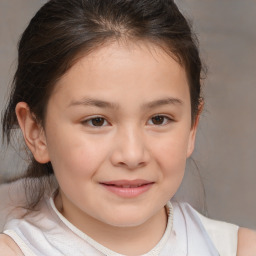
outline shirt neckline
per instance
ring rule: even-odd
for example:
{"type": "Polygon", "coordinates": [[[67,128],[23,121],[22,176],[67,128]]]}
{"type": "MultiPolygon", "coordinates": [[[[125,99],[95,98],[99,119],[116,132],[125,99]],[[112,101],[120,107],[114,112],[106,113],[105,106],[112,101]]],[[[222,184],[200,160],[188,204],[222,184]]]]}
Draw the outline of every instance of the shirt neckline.
{"type": "MultiPolygon", "coordinates": [[[[79,237],[84,240],[104,255],[109,256],[126,256],[118,253],[104,246],[93,239],[85,233],[80,230],[65,218],[58,210],[55,205],[54,200],[53,198],[55,193],[50,197],[49,202],[50,206],[55,213],[64,224],[74,233],[79,237]]],[[[164,247],[171,234],[173,226],[173,207],[170,201],[168,201],[166,205],[167,214],[168,216],[166,229],[164,234],[160,240],[155,247],[145,254],[141,255],[142,256],[155,256],[159,255],[161,251],[164,247]]]]}

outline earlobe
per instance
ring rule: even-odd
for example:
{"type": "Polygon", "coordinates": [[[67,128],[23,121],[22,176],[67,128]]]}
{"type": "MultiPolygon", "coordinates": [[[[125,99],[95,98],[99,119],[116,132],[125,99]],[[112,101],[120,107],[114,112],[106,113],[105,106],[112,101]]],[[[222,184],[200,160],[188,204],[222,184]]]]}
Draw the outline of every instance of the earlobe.
{"type": "Polygon", "coordinates": [[[19,102],[16,106],[16,114],[20,128],[21,128],[24,138],[26,144],[32,153],[36,161],[40,163],[46,163],[50,161],[48,153],[47,145],[44,131],[42,127],[37,121],[30,109],[26,102],[19,102]]]}

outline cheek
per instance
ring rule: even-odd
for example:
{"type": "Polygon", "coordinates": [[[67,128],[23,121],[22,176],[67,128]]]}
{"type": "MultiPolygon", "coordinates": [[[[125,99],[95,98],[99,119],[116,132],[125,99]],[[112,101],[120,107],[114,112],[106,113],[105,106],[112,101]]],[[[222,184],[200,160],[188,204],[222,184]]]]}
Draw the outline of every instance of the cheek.
{"type": "Polygon", "coordinates": [[[101,163],[104,158],[105,152],[106,154],[106,149],[102,147],[99,148],[99,144],[93,140],[85,136],[78,133],[63,133],[60,131],[53,136],[49,135],[49,140],[48,149],[53,168],[56,175],[62,178],[68,177],[66,178],[72,177],[72,180],[79,179],[85,177],[92,176],[101,163]]]}
{"type": "Polygon", "coordinates": [[[186,164],[186,155],[182,149],[178,147],[179,145],[172,144],[172,146],[169,146],[163,147],[161,151],[158,151],[158,155],[157,157],[159,166],[162,171],[161,176],[162,174],[162,179],[172,187],[175,189],[175,187],[179,185],[183,178],[186,164]]]}
{"type": "Polygon", "coordinates": [[[152,148],[153,154],[158,162],[163,168],[165,171],[171,170],[175,172],[176,170],[179,171],[185,168],[186,161],[187,157],[187,151],[189,139],[189,133],[181,134],[177,133],[170,136],[168,136],[168,135],[160,140],[154,143],[153,142],[154,148],[152,148]]]}
{"type": "Polygon", "coordinates": [[[184,175],[187,157],[186,151],[187,153],[188,141],[189,133],[182,133],[183,136],[178,136],[181,134],[177,133],[172,136],[167,136],[159,141],[154,143],[153,142],[154,147],[152,150],[152,154],[154,157],[157,164],[157,168],[162,171],[159,173],[161,176],[161,180],[164,185],[163,195],[166,194],[170,198],[175,194],[181,183],[184,175]]]}

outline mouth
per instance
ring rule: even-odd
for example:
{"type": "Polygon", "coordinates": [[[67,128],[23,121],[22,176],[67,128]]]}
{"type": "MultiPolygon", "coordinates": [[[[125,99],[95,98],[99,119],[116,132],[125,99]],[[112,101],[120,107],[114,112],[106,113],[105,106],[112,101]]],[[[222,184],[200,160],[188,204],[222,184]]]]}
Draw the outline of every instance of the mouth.
{"type": "Polygon", "coordinates": [[[145,180],[141,180],[137,179],[139,180],[119,180],[104,182],[100,183],[104,188],[118,196],[127,198],[131,198],[136,197],[146,192],[153,186],[154,182],[149,181],[145,180]]]}

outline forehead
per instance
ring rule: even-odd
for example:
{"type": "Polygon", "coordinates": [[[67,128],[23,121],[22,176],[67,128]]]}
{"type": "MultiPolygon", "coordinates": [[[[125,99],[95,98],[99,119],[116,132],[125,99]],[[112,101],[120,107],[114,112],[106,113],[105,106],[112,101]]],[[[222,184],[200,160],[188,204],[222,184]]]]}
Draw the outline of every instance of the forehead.
{"type": "Polygon", "coordinates": [[[123,89],[123,93],[127,90],[133,90],[133,96],[154,93],[159,89],[159,93],[165,89],[180,91],[180,93],[187,94],[189,90],[185,71],[183,67],[162,48],[152,43],[143,41],[131,42],[118,42],[116,41],[100,47],[86,55],[82,55],[79,59],[61,78],[57,83],[53,94],[63,93],[70,97],[78,97],[85,93],[90,94],[97,93],[103,97],[112,95],[123,89]]]}
{"type": "Polygon", "coordinates": [[[160,44],[156,44],[146,40],[130,41],[132,40],[121,40],[107,42],[101,46],[90,52],[90,54],[80,55],[82,56],[76,64],[77,69],[79,65],[88,64],[86,67],[95,67],[95,65],[99,68],[103,66],[105,70],[107,64],[109,69],[112,67],[116,69],[125,67],[126,64],[129,71],[129,64],[134,64],[135,61],[138,66],[143,66],[145,70],[153,65],[157,65],[159,68],[163,68],[162,64],[169,66],[168,64],[172,63],[172,70],[175,66],[178,70],[184,71],[180,65],[178,59],[172,52],[168,51],[167,48],[160,44]]]}

